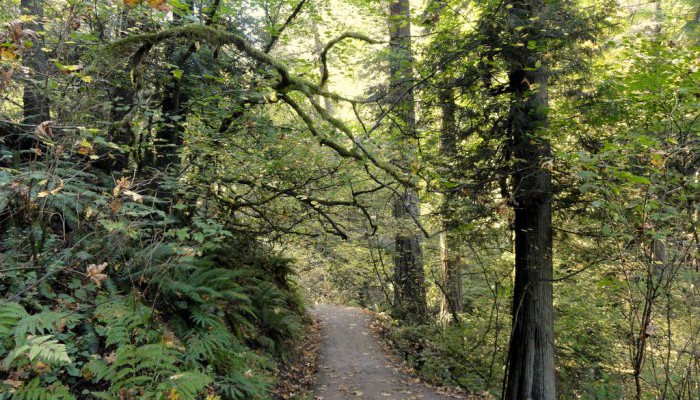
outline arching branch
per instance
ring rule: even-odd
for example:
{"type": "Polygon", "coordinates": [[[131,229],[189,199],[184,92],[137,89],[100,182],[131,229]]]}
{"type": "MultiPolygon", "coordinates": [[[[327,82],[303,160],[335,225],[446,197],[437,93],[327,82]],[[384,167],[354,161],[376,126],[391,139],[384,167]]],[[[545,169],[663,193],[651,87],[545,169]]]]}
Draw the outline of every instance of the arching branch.
{"type": "Polygon", "coordinates": [[[341,41],[346,39],[351,38],[364,41],[371,44],[379,44],[383,42],[373,39],[363,34],[355,32],[346,32],[328,42],[322,51],[320,55],[322,66],[322,75],[319,87],[323,88],[328,79],[329,76],[327,64],[327,55],[329,50],[341,41]]]}

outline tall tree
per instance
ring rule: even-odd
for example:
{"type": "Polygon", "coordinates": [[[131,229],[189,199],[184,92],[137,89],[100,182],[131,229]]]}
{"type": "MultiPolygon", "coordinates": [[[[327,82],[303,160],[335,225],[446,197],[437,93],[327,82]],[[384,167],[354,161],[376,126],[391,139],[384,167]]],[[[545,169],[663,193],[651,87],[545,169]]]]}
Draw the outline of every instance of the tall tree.
{"type": "Polygon", "coordinates": [[[523,46],[510,48],[502,54],[509,70],[509,90],[512,94],[508,125],[510,156],[513,161],[513,172],[511,176],[511,195],[515,218],[514,222],[515,240],[515,279],[512,312],[512,334],[508,356],[508,366],[505,398],[515,400],[529,399],[552,400],[556,398],[555,389],[552,266],[552,185],[550,172],[545,166],[552,158],[549,140],[541,133],[548,127],[548,72],[545,59],[537,49],[537,41],[544,39],[536,21],[545,9],[545,0],[518,0],[510,2],[507,14],[508,28],[515,32],[514,37],[526,41],[523,46]]]}
{"type": "MultiPolygon", "coordinates": [[[[394,275],[395,297],[395,312],[401,317],[420,319],[426,315],[427,309],[425,281],[423,266],[421,236],[412,228],[419,217],[419,198],[416,188],[404,187],[395,196],[393,215],[399,229],[395,238],[394,275]]],[[[408,0],[397,0],[389,4],[390,72],[390,81],[392,94],[393,120],[392,129],[400,136],[401,156],[395,163],[401,168],[408,169],[415,160],[415,147],[410,142],[416,139],[416,122],[412,72],[413,60],[411,45],[410,12],[408,0]]]]}
{"type": "MultiPolygon", "coordinates": [[[[440,252],[441,270],[443,282],[443,297],[441,307],[441,315],[451,313],[454,321],[458,323],[458,313],[462,311],[462,296],[463,292],[460,259],[456,256],[457,244],[457,239],[454,231],[456,227],[455,220],[450,216],[449,207],[449,199],[445,198],[443,202],[442,219],[442,230],[440,236],[440,252]]],[[[444,158],[446,167],[444,173],[449,174],[450,166],[454,161],[457,154],[456,139],[457,132],[456,113],[456,105],[453,98],[454,92],[448,83],[447,87],[439,89],[438,99],[441,111],[440,152],[444,158]]]]}

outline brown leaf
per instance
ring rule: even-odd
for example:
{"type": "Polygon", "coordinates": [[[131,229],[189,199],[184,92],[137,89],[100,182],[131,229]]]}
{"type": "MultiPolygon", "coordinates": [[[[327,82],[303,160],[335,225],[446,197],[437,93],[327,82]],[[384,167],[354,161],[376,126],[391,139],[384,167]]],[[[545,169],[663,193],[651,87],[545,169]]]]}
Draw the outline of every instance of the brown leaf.
{"type": "Polygon", "coordinates": [[[110,209],[112,213],[116,213],[117,212],[121,209],[122,205],[122,201],[120,199],[116,199],[110,203],[110,209]]]}
{"type": "Polygon", "coordinates": [[[113,190],[113,196],[118,196],[122,189],[123,190],[128,190],[131,186],[131,182],[125,177],[123,177],[118,180],[117,179],[116,185],[113,190]]]}
{"type": "Polygon", "coordinates": [[[37,125],[35,129],[35,134],[40,138],[45,139],[52,138],[53,134],[52,130],[50,126],[50,125],[54,123],[54,121],[45,121],[37,125]]]}
{"type": "Polygon", "coordinates": [[[137,203],[142,203],[143,201],[143,196],[138,193],[134,192],[130,190],[124,190],[123,193],[125,195],[131,197],[132,200],[137,203]]]}
{"type": "Polygon", "coordinates": [[[56,330],[59,332],[63,332],[65,328],[67,323],[65,318],[63,318],[57,322],[56,323],[56,330]]]}
{"type": "Polygon", "coordinates": [[[109,277],[103,273],[108,264],[105,262],[99,265],[94,264],[90,264],[87,268],[87,275],[90,280],[98,286],[101,286],[101,282],[109,277]]]}

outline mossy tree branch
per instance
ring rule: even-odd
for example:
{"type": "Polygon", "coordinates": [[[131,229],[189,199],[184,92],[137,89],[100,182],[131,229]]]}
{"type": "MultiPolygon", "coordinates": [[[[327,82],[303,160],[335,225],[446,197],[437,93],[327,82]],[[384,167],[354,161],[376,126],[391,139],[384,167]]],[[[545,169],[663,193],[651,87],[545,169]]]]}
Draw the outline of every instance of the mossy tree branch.
{"type": "MultiPolygon", "coordinates": [[[[232,45],[239,51],[260,62],[273,68],[279,76],[279,81],[272,87],[278,91],[282,100],[291,107],[307,126],[309,130],[319,143],[333,149],[340,157],[351,158],[364,162],[369,161],[378,168],[384,171],[397,181],[406,186],[413,187],[417,186],[415,180],[393,165],[382,161],[371,155],[354,136],[351,129],[342,121],[333,117],[314,101],[313,95],[319,95],[341,101],[353,101],[325,90],[320,86],[304,78],[292,74],[284,63],[255,47],[244,37],[238,33],[225,31],[201,24],[191,24],[172,28],[157,32],[132,35],[115,41],[107,48],[113,50],[135,45],[139,45],[139,63],[145,56],[142,52],[147,52],[156,45],[165,41],[175,39],[185,39],[202,41],[214,46],[232,45]],[[333,127],[344,133],[360,151],[356,149],[349,149],[320,133],[310,115],[305,112],[302,107],[286,93],[300,91],[307,97],[318,114],[333,127]]],[[[345,39],[350,38],[358,39],[371,43],[380,43],[364,35],[353,32],[348,32],[329,42],[324,49],[324,55],[336,44],[345,39]]]]}

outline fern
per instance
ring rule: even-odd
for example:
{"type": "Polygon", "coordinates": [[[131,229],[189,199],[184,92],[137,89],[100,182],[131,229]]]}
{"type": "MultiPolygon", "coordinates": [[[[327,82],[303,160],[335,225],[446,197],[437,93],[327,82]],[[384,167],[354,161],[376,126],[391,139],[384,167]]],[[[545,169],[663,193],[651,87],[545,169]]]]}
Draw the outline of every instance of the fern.
{"type": "Polygon", "coordinates": [[[205,389],[207,385],[213,382],[213,378],[203,373],[194,371],[189,371],[170,376],[170,377],[159,385],[157,391],[160,392],[173,392],[179,394],[181,399],[195,399],[199,393],[205,389]]]}
{"type": "Polygon", "coordinates": [[[213,363],[217,361],[217,356],[224,352],[234,352],[239,351],[241,346],[236,337],[223,325],[215,329],[197,329],[190,332],[185,339],[187,351],[184,360],[186,364],[194,366],[198,363],[206,362],[213,363]]]}
{"type": "Polygon", "coordinates": [[[20,304],[13,302],[0,302],[0,340],[10,335],[19,320],[21,320],[29,316],[25,309],[20,304]]]}
{"type": "Polygon", "coordinates": [[[149,337],[148,327],[152,318],[152,309],[139,302],[132,296],[127,296],[126,298],[107,301],[102,297],[97,299],[98,305],[95,310],[95,315],[99,322],[95,330],[100,336],[104,337],[106,346],[114,345],[119,346],[146,343],[149,339],[156,338],[152,330],[149,337]]]}
{"type": "Polygon", "coordinates": [[[257,337],[256,340],[259,344],[276,352],[285,358],[287,350],[286,341],[299,337],[303,324],[301,317],[290,309],[285,293],[270,283],[260,282],[256,288],[253,298],[253,303],[257,311],[258,317],[257,321],[263,335],[257,337]]]}
{"type": "Polygon", "coordinates": [[[251,400],[267,398],[266,394],[269,383],[264,379],[258,375],[251,374],[248,370],[224,376],[217,384],[220,393],[225,400],[251,400]]]}
{"type": "Polygon", "coordinates": [[[30,362],[34,362],[36,360],[44,362],[51,365],[59,365],[70,364],[72,361],[68,355],[66,345],[57,341],[50,335],[36,337],[30,336],[26,340],[19,342],[16,348],[10,352],[3,362],[3,367],[7,369],[20,357],[26,355],[30,362]]]}
{"type": "Polygon", "coordinates": [[[179,360],[182,355],[179,350],[161,343],[136,347],[128,345],[122,346],[116,351],[115,358],[111,365],[102,359],[93,360],[85,366],[85,370],[90,372],[91,378],[94,382],[104,381],[109,383],[110,387],[108,392],[94,393],[98,397],[109,399],[114,398],[121,392],[130,390],[144,393],[140,398],[155,398],[164,393],[173,390],[183,398],[194,398],[214,379],[203,373],[195,371],[182,371],[178,366],[179,360]]]}
{"type": "Polygon", "coordinates": [[[55,382],[47,385],[42,384],[40,378],[34,378],[25,385],[21,386],[14,394],[12,398],[14,400],[74,400],[75,398],[70,392],[67,387],[59,382],[55,382]]]}
{"type": "Polygon", "coordinates": [[[13,331],[16,340],[20,340],[28,335],[34,335],[54,332],[56,324],[62,320],[69,319],[72,321],[80,319],[78,315],[72,314],[68,316],[64,313],[47,310],[39,313],[27,316],[18,321],[13,331]]]}

